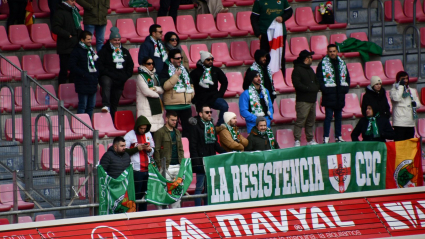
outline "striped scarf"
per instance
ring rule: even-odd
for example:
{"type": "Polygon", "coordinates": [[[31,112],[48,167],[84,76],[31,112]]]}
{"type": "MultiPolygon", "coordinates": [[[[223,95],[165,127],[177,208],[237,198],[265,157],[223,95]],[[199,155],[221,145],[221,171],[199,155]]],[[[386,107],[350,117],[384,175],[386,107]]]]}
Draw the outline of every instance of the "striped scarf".
{"type": "Polygon", "coordinates": [[[88,51],[87,55],[88,59],[88,68],[89,72],[97,72],[94,61],[96,61],[98,58],[97,54],[96,54],[91,46],[87,46],[87,45],[80,41],[79,43],[80,45],[83,49],[87,49],[88,51]]]}
{"type": "Polygon", "coordinates": [[[111,42],[110,44],[111,48],[113,51],[112,55],[113,59],[113,62],[116,63],[116,69],[123,69],[123,65],[122,64],[125,60],[124,61],[123,54],[121,48],[121,43],[119,47],[114,47],[114,46],[111,42]]]}

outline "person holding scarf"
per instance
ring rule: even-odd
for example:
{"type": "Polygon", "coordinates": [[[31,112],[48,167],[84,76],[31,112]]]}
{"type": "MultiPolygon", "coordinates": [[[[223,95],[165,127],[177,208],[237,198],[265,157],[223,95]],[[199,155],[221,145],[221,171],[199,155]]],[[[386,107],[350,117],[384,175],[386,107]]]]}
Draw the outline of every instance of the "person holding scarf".
{"type": "Polygon", "coordinates": [[[392,120],[395,133],[395,141],[400,141],[412,138],[414,138],[415,134],[415,123],[418,116],[416,110],[418,108],[421,106],[416,89],[409,87],[409,76],[407,72],[401,71],[396,74],[396,83],[394,83],[392,88],[390,92],[390,97],[392,102],[393,110],[393,115],[392,120]]]}
{"type": "Polygon", "coordinates": [[[243,85],[244,92],[241,95],[239,99],[239,107],[241,116],[245,119],[248,133],[256,124],[257,117],[261,116],[265,118],[267,122],[267,127],[270,127],[271,121],[273,118],[273,105],[270,96],[269,92],[261,83],[261,78],[258,72],[254,70],[247,73],[244,80],[243,85]]]}
{"type": "Polygon", "coordinates": [[[224,112],[224,121],[225,123],[215,128],[219,137],[220,145],[228,152],[236,151],[240,152],[245,150],[243,149],[248,146],[248,140],[240,134],[237,126],[237,118],[235,113],[231,112],[224,112]]]}
{"type": "Polygon", "coordinates": [[[99,52],[99,56],[100,58],[98,63],[99,73],[99,82],[101,87],[102,105],[103,105],[102,112],[106,113],[110,112],[113,120],[115,116],[119,102],[121,96],[126,82],[133,74],[134,63],[128,50],[121,45],[121,36],[117,27],[111,27],[110,32],[109,41],[105,44],[99,52]]]}
{"type": "Polygon", "coordinates": [[[149,27],[149,33],[150,35],[146,37],[145,41],[141,45],[139,50],[138,59],[139,65],[142,65],[142,60],[146,57],[151,57],[154,61],[157,72],[162,72],[164,65],[168,58],[168,56],[164,46],[161,40],[163,33],[161,26],[157,24],[154,24],[149,27]]]}
{"type": "Polygon", "coordinates": [[[388,118],[380,115],[380,113],[376,107],[368,104],[366,111],[366,117],[361,118],[354,129],[351,134],[352,141],[359,141],[358,137],[362,134],[363,141],[375,141],[386,142],[386,139],[390,140],[394,139],[395,135],[394,131],[390,123],[388,118]]]}
{"type": "Polygon", "coordinates": [[[279,146],[276,140],[272,131],[268,126],[267,128],[267,122],[266,118],[259,116],[261,117],[257,117],[256,121],[256,125],[252,128],[248,137],[248,145],[245,149],[245,151],[259,151],[268,150],[279,149],[279,146]]]}
{"type": "Polygon", "coordinates": [[[182,60],[182,64],[185,68],[190,70],[189,67],[189,60],[185,53],[182,49],[180,45],[180,40],[178,36],[175,32],[173,32],[169,31],[171,32],[167,32],[164,37],[164,46],[167,54],[168,54],[170,50],[177,49],[179,49],[181,52],[183,58],[182,60]]]}
{"type": "Polygon", "coordinates": [[[151,127],[150,131],[155,132],[162,127],[163,127],[164,123],[162,105],[160,97],[164,92],[160,84],[158,76],[156,72],[153,59],[149,57],[145,57],[142,62],[142,64],[139,68],[139,75],[137,76],[136,83],[137,86],[136,91],[137,100],[136,103],[137,113],[137,117],[142,115],[146,117],[151,123],[151,127]]]}

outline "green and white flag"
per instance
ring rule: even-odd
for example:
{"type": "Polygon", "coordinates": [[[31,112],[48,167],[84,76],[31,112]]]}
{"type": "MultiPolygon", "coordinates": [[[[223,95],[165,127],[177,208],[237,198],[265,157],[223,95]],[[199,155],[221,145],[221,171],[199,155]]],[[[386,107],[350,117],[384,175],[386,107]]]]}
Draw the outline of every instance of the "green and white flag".
{"type": "Polygon", "coordinates": [[[192,172],[191,159],[189,158],[184,158],[181,160],[181,164],[179,172],[174,181],[169,181],[164,178],[158,170],[153,164],[149,164],[149,170],[148,189],[146,197],[146,200],[150,203],[158,205],[168,205],[176,202],[180,200],[187,190],[192,181],[193,176],[192,172]]]}
{"type": "Polygon", "coordinates": [[[97,171],[98,169],[99,189],[100,190],[99,197],[99,215],[104,215],[121,213],[128,212],[136,212],[135,195],[134,181],[133,174],[133,168],[131,164],[116,180],[108,175],[107,174],[101,165],[99,165],[97,171]]]}

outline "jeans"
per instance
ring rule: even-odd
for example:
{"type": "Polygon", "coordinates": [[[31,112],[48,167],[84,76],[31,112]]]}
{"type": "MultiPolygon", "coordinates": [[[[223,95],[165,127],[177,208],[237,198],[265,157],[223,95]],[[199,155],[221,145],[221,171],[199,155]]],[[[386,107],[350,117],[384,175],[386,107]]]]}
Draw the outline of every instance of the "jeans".
{"type": "Polygon", "coordinates": [[[174,21],[175,25],[177,22],[177,12],[180,4],[180,0],[160,0],[160,7],[157,14],[158,17],[163,16],[167,16],[167,12],[169,13],[168,15],[172,17],[174,21]]]}
{"type": "Polygon", "coordinates": [[[219,126],[223,124],[228,122],[224,122],[223,116],[225,112],[227,112],[229,107],[228,106],[227,102],[222,98],[217,98],[212,108],[220,111],[218,118],[217,124],[215,125],[219,126]]]}
{"type": "MultiPolygon", "coordinates": [[[[195,195],[199,194],[203,194],[202,193],[205,188],[205,193],[207,193],[207,187],[206,183],[205,174],[200,173],[196,173],[196,182],[195,195]]],[[[201,206],[201,198],[197,198],[193,201],[195,201],[195,206],[201,206]]],[[[208,198],[204,198],[204,205],[208,205],[208,198]]]]}
{"type": "MultiPolygon", "coordinates": [[[[60,71],[58,77],[58,85],[67,83],[68,75],[68,71],[69,67],[68,64],[70,56],[70,54],[59,54],[60,64],[60,71]]],[[[73,83],[73,80],[71,76],[70,77],[69,83],[73,83]]]]}
{"type": "Polygon", "coordinates": [[[9,12],[9,16],[6,23],[6,28],[7,34],[9,31],[9,27],[10,25],[19,24],[24,24],[26,11],[25,9],[27,4],[24,0],[24,2],[13,0],[12,1],[8,1],[9,12]]]}
{"type": "MultiPolygon", "coordinates": [[[[175,110],[175,111],[177,114],[178,119],[177,123],[180,120],[182,127],[182,136],[188,138],[189,138],[190,123],[188,121],[191,116],[192,118],[192,112],[191,108],[187,108],[189,109],[179,110],[175,110]]],[[[176,129],[178,125],[178,124],[176,124],[176,129]]]]}
{"type": "Polygon", "coordinates": [[[99,52],[103,46],[105,37],[104,38],[106,27],[106,25],[84,25],[84,30],[91,32],[93,35],[95,31],[96,32],[95,37],[96,35],[96,51],[99,52]]]}
{"type": "Polygon", "coordinates": [[[325,107],[325,111],[324,130],[324,137],[329,137],[330,130],[330,126],[332,119],[334,113],[335,119],[334,125],[335,133],[335,138],[337,138],[341,136],[341,129],[342,113],[342,109],[340,109],[336,110],[328,107],[325,107]]]}
{"type": "MultiPolygon", "coordinates": [[[[149,174],[146,170],[146,172],[137,171],[133,171],[134,175],[135,194],[136,200],[142,199],[145,194],[146,194],[148,181],[149,174]]],[[[147,203],[143,203],[138,205],[138,211],[147,211],[147,203]]]]}
{"type": "Polygon", "coordinates": [[[96,93],[95,93],[91,95],[85,94],[78,94],[78,101],[79,99],[77,112],[78,114],[83,113],[87,113],[92,119],[93,112],[94,106],[95,108],[96,98],[96,93]]]}
{"type": "Polygon", "coordinates": [[[117,88],[119,87],[114,86],[113,81],[113,79],[109,77],[104,75],[99,79],[99,83],[101,87],[101,91],[102,101],[103,106],[106,106],[110,108],[110,113],[113,120],[114,120],[115,113],[117,109],[121,95],[122,95],[123,89],[117,88]]]}

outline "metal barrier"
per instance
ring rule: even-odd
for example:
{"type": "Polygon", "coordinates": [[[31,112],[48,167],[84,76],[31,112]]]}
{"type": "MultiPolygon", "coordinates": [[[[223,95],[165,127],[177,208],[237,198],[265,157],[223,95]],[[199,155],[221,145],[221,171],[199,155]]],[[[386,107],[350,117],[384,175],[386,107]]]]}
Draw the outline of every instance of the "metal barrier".
{"type": "Polygon", "coordinates": [[[35,126],[34,136],[35,140],[34,141],[34,170],[39,170],[38,157],[38,122],[41,117],[45,117],[47,119],[49,130],[49,170],[52,171],[53,169],[53,155],[52,157],[53,151],[53,142],[52,123],[51,119],[49,115],[45,113],[40,113],[36,118],[34,128],[35,126]]]}
{"type": "Polygon", "coordinates": [[[416,26],[412,25],[407,27],[406,27],[403,32],[403,49],[403,63],[404,69],[406,69],[407,59],[406,40],[406,35],[407,31],[411,28],[413,29],[413,43],[414,43],[413,47],[417,49],[417,55],[418,59],[417,62],[418,76],[418,80],[422,79],[421,78],[421,53],[421,45],[420,32],[418,28],[416,26]],[[415,40],[415,35],[416,37],[416,41],[415,40]],[[415,46],[415,41],[416,43],[416,45],[415,46]]]}
{"type": "MultiPolygon", "coordinates": [[[[371,6],[374,1],[380,2],[379,3],[378,9],[379,8],[381,12],[381,26],[382,30],[381,35],[382,41],[381,46],[384,51],[385,51],[385,46],[384,42],[385,36],[385,24],[384,7],[384,3],[381,1],[383,0],[370,0],[367,10],[368,16],[368,36],[370,41],[372,37],[372,30],[371,11],[371,6]],[[380,9],[379,7],[380,5],[380,9]]],[[[394,11],[394,6],[393,9],[394,11]]],[[[393,15],[394,17],[394,14],[393,15]]]]}

